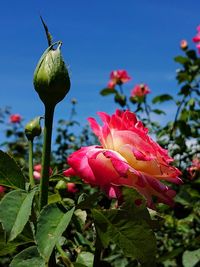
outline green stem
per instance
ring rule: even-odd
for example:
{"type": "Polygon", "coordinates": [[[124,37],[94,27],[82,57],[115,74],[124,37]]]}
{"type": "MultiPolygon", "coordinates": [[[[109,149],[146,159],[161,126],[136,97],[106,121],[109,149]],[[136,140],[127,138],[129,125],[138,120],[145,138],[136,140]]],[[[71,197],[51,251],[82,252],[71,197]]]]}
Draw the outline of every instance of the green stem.
{"type": "MultiPolygon", "coordinates": [[[[120,94],[125,97],[126,97],[124,94],[122,85],[120,84],[119,86],[120,94]]],[[[130,108],[127,102],[127,99],[125,105],[128,111],[129,109],[130,111],[130,108]]]]}
{"type": "Polygon", "coordinates": [[[40,211],[48,202],[48,197],[49,177],[50,162],[51,150],[51,144],[52,130],[53,120],[54,110],[55,106],[51,107],[52,106],[45,106],[45,116],[44,135],[43,149],[42,156],[42,169],[40,185],[40,201],[39,199],[40,207],[40,211]]]}
{"type": "Polygon", "coordinates": [[[145,112],[147,117],[147,121],[148,121],[150,127],[151,123],[150,112],[149,107],[146,100],[146,96],[144,96],[144,102],[145,112]]]}
{"type": "Polygon", "coordinates": [[[93,267],[101,267],[101,263],[100,260],[101,262],[101,257],[102,249],[101,242],[99,238],[97,233],[96,232],[96,237],[95,248],[95,252],[93,264],[93,267]]]}
{"type": "Polygon", "coordinates": [[[60,254],[65,265],[65,266],[70,267],[74,267],[73,263],[70,261],[66,254],[63,250],[61,246],[57,243],[56,246],[56,248],[60,254]]]}
{"type": "Polygon", "coordinates": [[[171,127],[170,135],[170,139],[172,139],[174,131],[175,131],[176,126],[179,114],[181,110],[183,104],[185,103],[186,99],[187,96],[184,95],[178,107],[176,112],[175,117],[172,128],[171,127]]]}
{"type": "Polygon", "coordinates": [[[31,188],[33,188],[35,184],[35,182],[33,176],[33,139],[32,139],[28,141],[29,147],[29,177],[31,188]]]}

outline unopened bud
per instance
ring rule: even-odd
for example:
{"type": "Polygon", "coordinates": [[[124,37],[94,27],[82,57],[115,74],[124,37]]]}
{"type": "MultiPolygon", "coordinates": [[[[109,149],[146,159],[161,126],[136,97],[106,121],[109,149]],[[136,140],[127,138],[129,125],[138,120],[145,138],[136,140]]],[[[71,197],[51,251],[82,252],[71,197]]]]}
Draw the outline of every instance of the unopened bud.
{"type": "Polygon", "coordinates": [[[180,46],[182,50],[186,50],[188,48],[188,44],[186,40],[182,40],[180,43],[180,46]]]}
{"type": "Polygon", "coordinates": [[[74,99],[71,99],[71,103],[74,105],[78,103],[77,102],[76,98],[72,98],[74,99]]]}
{"type": "Polygon", "coordinates": [[[26,124],[25,129],[25,134],[28,140],[33,140],[34,138],[35,137],[40,135],[41,134],[41,130],[40,121],[41,117],[37,117],[35,118],[26,124]]]}
{"type": "Polygon", "coordinates": [[[60,49],[61,45],[61,42],[57,42],[49,47],[44,53],[41,58],[35,70],[34,75],[34,81],[33,79],[35,89],[39,95],[40,98],[46,106],[47,105],[54,106],[63,99],[68,92],[70,88],[70,81],[68,71],[63,60],[60,49]],[[54,47],[57,43],[58,45],[55,50],[54,47]]]}

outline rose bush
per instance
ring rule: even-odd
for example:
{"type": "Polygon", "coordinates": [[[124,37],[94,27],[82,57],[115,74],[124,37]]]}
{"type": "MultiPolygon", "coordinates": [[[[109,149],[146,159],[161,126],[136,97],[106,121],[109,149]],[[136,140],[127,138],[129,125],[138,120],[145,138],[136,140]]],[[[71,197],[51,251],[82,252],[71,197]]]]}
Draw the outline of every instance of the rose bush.
{"type": "Polygon", "coordinates": [[[163,180],[178,184],[182,182],[179,177],[181,173],[178,169],[170,165],[173,159],[169,157],[167,151],[162,148],[148,136],[148,129],[143,126],[142,122],[137,120],[135,114],[129,111],[124,111],[116,110],[115,114],[111,116],[102,112],[98,113],[103,122],[103,126],[100,126],[94,118],[88,118],[92,130],[99,139],[101,146],[92,146],[84,147],[72,154],[68,159],[68,163],[71,167],[64,172],[64,175],[69,176],[75,175],[79,176],[87,183],[98,186],[106,191],[110,195],[119,196],[119,187],[124,185],[133,187],[147,199],[147,203],[149,207],[153,207],[153,196],[157,197],[158,201],[171,205],[173,204],[173,198],[176,192],[160,181],[163,180]]]}

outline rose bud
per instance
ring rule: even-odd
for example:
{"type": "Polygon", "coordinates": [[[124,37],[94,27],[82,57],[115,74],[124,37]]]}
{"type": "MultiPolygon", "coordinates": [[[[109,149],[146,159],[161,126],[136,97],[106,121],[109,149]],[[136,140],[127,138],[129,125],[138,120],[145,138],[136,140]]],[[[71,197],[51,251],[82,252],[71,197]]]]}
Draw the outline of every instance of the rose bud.
{"type": "Polygon", "coordinates": [[[40,121],[41,117],[37,117],[35,118],[26,124],[25,129],[25,134],[28,140],[33,140],[34,138],[35,137],[40,135],[41,134],[41,130],[40,121]]]}
{"type": "Polygon", "coordinates": [[[40,99],[42,100],[45,105],[54,106],[63,99],[68,92],[70,88],[70,81],[68,71],[63,60],[60,49],[62,42],[58,42],[51,45],[44,53],[39,61],[34,73],[34,79],[33,81],[35,89],[39,95],[40,99]],[[55,50],[54,47],[57,43],[58,45],[55,50]]]}

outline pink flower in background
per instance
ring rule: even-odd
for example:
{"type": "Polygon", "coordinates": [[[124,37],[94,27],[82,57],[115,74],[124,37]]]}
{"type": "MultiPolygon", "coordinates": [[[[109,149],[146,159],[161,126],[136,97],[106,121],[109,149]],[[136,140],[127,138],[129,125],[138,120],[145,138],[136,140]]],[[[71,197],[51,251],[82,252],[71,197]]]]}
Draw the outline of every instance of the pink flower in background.
{"type": "MultiPolygon", "coordinates": [[[[40,180],[41,176],[42,166],[41,164],[38,164],[33,167],[34,172],[33,170],[33,176],[36,180],[40,180]]],[[[52,170],[50,167],[49,174],[51,175],[52,174],[52,170]]]]}
{"type": "Polygon", "coordinates": [[[200,25],[198,26],[197,27],[197,32],[196,36],[194,36],[192,40],[194,41],[192,42],[198,43],[196,42],[200,42],[200,25]]]}
{"type": "Polygon", "coordinates": [[[116,197],[120,196],[120,187],[124,185],[134,188],[146,198],[149,207],[154,207],[152,197],[155,196],[159,202],[165,203],[169,205],[173,205],[173,198],[176,192],[165,185],[160,181],[163,180],[178,184],[183,183],[179,177],[182,173],[177,169],[169,164],[174,160],[168,155],[167,151],[162,148],[148,136],[148,129],[143,126],[142,122],[137,120],[135,114],[129,111],[124,111],[116,110],[115,114],[110,116],[103,112],[97,112],[103,122],[101,127],[93,117],[88,119],[91,127],[94,133],[99,139],[101,146],[93,146],[83,147],[79,150],[71,154],[67,161],[71,168],[64,171],[64,175],[69,176],[77,175],[92,186],[98,186],[106,192],[111,197],[116,197]]]}
{"type": "Polygon", "coordinates": [[[18,114],[12,114],[14,115],[10,115],[10,122],[13,123],[20,123],[22,119],[22,117],[18,114]]]}
{"type": "Polygon", "coordinates": [[[181,49],[183,49],[184,50],[188,48],[188,44],[186,40],[181,40],[180,45],[181,49]]]}
{"type": "Polygon", "coordinates": [[[2,195],[4,193],[5,189],[5,187],[0,185],[0,195],[2,195]]]}
{"type": "Polygon", "coordinates": [[[192,165],[187,169],[189,173],[191,179],[193,179],[197,177],[199,173],[200,176],[200,159],[196,157],[196,159],[195,157],[192,161],[192,165]]]}
{"type": "Polygon", "coordinates": [[[114,88],[116,84],[120,85],[127,82],[131,80],[131,78],[128,74],[126,70],[114,70],[116,71],[112,71],[110,75],[110,79],[108,85],[107,84],[108,88],[114,89],[112,88],[114,88]]]}
{"type": "Polygon", "coordinates": [[[193,40],[193,42],[197,43],[196,46],[198,50],[199,54],[200,52],[200,24],[197,28],[197,32],[196,36],[194,36],[192,40],[193,40]]]}
{"type": "Polygon", "coordinates": [[[145,95],[150,93],[151,92],[150,90],[146,84],[138,84],[132,89],[131,93],[131,97],[143,97],[145,95]]]}
{"type": "Polygon", "coordinates": [[[79,190],[76,188],[76,184],[71,182],[70,182],[66,184],[67,188],[67,191],[71,193],[75,193],[79,190]]]}
{"type": "Polygon", "coordinates": [[[196,45],[196,47],[198,51],[199,54],[200,52],[200,43],[196,45]]]}

